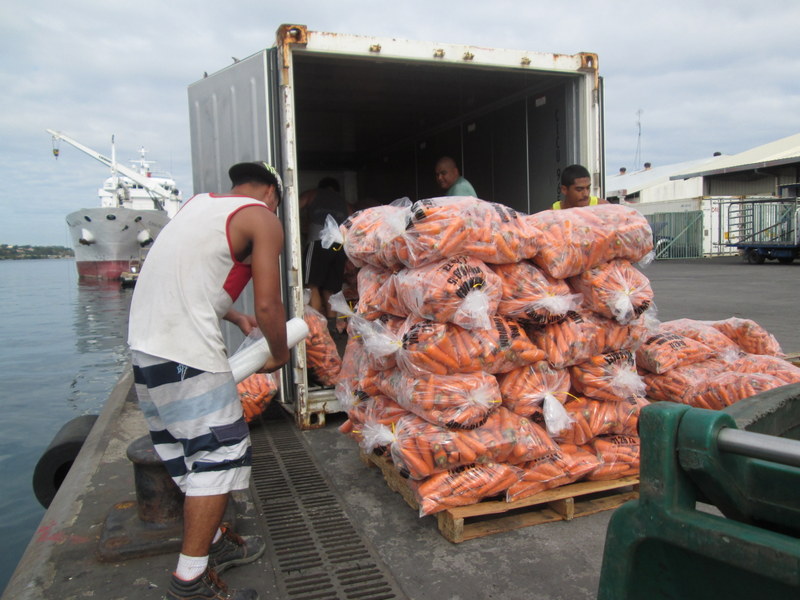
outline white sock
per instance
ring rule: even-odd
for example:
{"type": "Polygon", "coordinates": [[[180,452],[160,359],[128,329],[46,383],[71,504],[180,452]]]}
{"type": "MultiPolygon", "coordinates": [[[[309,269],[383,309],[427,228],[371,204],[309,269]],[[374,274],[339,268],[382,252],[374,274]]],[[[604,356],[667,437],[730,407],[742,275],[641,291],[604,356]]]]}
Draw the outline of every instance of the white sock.
{"type": "Polygon", "coordinates": [[[213,544],[219,541],[223,534],[221,528],[218,528],[214,537],[212,541],[212,545],[213,544]]]}
{"type": "Polygon", "coordinates": [[[208,564],[209,558],[208,556],[200,557],[195,557],[179,554],[179,559],[175,574],[180,580],[188,581],[199,577],[206,569],[208,564]]]}

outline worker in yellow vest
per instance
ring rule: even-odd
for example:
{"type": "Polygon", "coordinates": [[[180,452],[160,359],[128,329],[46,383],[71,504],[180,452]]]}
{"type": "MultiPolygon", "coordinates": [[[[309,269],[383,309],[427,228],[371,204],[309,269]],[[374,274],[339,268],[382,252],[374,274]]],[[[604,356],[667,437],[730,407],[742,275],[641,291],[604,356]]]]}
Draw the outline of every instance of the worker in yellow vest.
{"type": "Polygon", "coordinates": [[[586,168],[581,165],[575,165],[567,166],[561,174],[560,189],[563,199],[552,204],[553,210],[557,210],[571,208],[589,206],[594,206],[600,204],[609,204],[606,200],[594,196],[590,196],[591,180],[590,174],[586,168]]]}

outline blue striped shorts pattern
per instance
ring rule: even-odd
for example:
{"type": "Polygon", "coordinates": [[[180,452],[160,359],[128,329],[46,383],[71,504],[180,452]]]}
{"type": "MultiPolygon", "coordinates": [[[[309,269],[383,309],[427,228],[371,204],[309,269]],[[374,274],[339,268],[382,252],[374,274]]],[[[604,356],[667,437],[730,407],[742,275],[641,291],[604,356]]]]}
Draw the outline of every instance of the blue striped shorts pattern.
{"type": "Polygon", "coordinates": [[[241,402],[230,372],[212,373],[199,370],[133,350],[132,357],[136,393],[156,451],[164,463],[170,476],[187,496],[202,496],[222,494],[248,487],[252,461],[249,428],[243,417],[241,402]]]}

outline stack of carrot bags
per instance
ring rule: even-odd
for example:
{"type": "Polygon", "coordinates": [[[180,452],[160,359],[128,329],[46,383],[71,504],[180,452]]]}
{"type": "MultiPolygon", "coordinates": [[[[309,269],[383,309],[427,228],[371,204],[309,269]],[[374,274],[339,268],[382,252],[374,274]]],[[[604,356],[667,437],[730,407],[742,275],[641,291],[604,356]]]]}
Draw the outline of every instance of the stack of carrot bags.
{"type": "Polygon", "coordinates": [[[759,391],[800,380],[800,370],[782,360],[776,340],[752,321],[736,319],[708,323],[685,319],[662,323],[657,320],[650,283],[635,264],[650,257],[653,236],[645,218],[633,208],[608,205],[524,215],[504,206],[473,198],[455,197],[400,203],[357,212],[331,235],[358,268],[358,298],[355,311],[342,301],[333,308],[347,315],[349,338],[336,385],[337,396],[349,417],[340,430],[356,439],[364,451],[386,453],[416,493],[422,515],[503,495],[509,502],[579,480],[611,480],[639,474],[638,415],[650,400],[667,400],[718,409],[759,391]]]}

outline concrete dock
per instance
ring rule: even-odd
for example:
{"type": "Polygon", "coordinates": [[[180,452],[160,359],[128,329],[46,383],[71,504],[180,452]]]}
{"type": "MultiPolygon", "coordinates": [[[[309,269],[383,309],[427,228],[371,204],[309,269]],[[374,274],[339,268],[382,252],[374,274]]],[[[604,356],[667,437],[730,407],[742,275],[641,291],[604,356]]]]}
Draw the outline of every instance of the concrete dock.
{"type": "MultiPolygon", "coordinates": [[[[354,442],[337,431],[342,415],[328,415],[326,426],[318,430],[299,431],[282,409],[252,425],[255,461],[252,490],[235,496],[237,527],[245,533],[259,533],[269,540],[268,552],[255,563],[226,572],[224,578],[232,587],[255,587],[263,598],[332,599],[341,598],[439,600],[501,599],[506,600],[595,599],[609,511],[566,521],[537,525],[453,544],[440,535],[434,517],[420,517],[385,482],[379,470],[364,465],[354,442]]],[[[132,376],[125,374],[111,394],[80,455],[42,521],[1,599],[162,599],[177,557],[173,551],[117,562],[98,561],[98,548],[109,512],[115,505],[136,502],[133,468],[125,453],[130,443],[147,432],[132,393],[132,376]]],[[[737,258],[659,262],[644,270],[653,285],[660,318],[722,319],[733,315],[753,319],[774,334],[787,353],[800,353],[800,311],[796,310],[800,281],[800,265],[745,265],[737,258]]]]}

